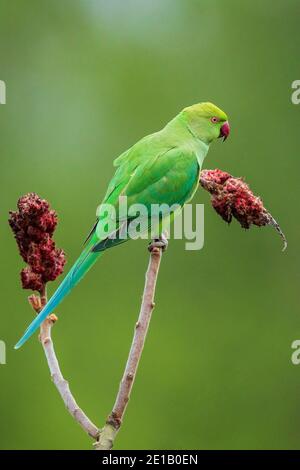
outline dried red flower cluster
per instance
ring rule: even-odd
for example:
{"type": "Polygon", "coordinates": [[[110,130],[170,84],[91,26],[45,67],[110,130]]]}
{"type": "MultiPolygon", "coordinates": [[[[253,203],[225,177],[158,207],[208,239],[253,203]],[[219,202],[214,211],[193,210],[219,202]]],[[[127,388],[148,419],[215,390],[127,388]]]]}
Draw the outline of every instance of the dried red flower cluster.
{"type": "Polygon", "coordinates": [[[216,211],[226,222],[230,223],[233,217],[237,219],[243,228],[248,229],[253,224],[259,226],[263,226],[269,224],[269,219],[268,212],[266,211],[260,198],[254,195],[247,184],[240,178],[236,178],[229,174],[218,169],[214,170],[203,170],[201,173],[200,182],[203,187],[211,193],[211,199],[212,205],[216,211]]]}
{"type": "Polygon", "coordinates": [[[41,292],[47,282],[55,280],[63,271],[64,266],[66,262],[64,251],[56,248],[55,243],[52,239],[53,234],[57,224],[57,215],[55,211],[50,209],[49,203],[34,193],[30,193],[21,197],[18,201],[18,211],[10,211],[9,216],[9,223],[17,242],[20,254],[28,266],[21,271],[22,288],[27,289],[36,290],[41,292]]]}
{"type": "Polygon", "coordinates": [[[253,194],[249,187],[243,179],[234,177],[228,173],[215,168],[215,170],[203,170],[200,175],[200,183],[204,189],[210,192],[211,196],[211,202],[213,207],[216,211],[226,222],[230,223],[233,217],[237,219],[241,226],[248,230],[252,224],[259,226],[271,225],[274,226],[281,236],[284,242],[284,250],[287,244],[285,237],[278,224],[269,212],[264,208],[262,200],[253,194]]]}

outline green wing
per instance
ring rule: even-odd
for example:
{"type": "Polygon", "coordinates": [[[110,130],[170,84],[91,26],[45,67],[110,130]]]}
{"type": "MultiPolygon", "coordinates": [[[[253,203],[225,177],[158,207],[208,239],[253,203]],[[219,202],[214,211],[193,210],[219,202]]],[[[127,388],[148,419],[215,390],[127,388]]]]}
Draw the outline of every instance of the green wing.
{"type": "Polygon", "coordinates": [[[104,198],[97,210],[97,217],[101,211],[101,204],[106,203],[115,205],[119,196],[129,182],[133,177],[138,167],[143,167],[148,164],[148,168],[152,165],[153,161],[172,148],[168,145],[164,145],[159,138],[159,132],[145,137],[138,142],[128,150],[115,159],[114,164],[117,169],[114,176],[110,182],[104,198]]]}
{"type": "Polygon", "coordinates": [[[128,199],[128,206],[136,203],[143,204],[149,209],[152,204],[166,204],[170,205],[175,204],[183,205],[193,194],[197,186],[199,171],[199,165],[195,153],[189,149],[179,148],[174,148],[166,151],[161,154],[151,158],[146,162],[138,166],[122,192],[122,195],[126,195],[128,199]]]}
{"type": "MultiPolygon", "coordinates": [[[[104,229],[102,216],[105,212],[103,203],[113,205],[118,214],[119,196],[127,196],[127,203],[128,207],[134,204],[143,204],[150,212],[152,204],[166,204],[169,206],[176,204],[181,206],[191,198],[197,188],[200,168],[195,153],[189,148],[182,148],[174,148],[164,149],[154,155],[142,158],[138,155],[123,154],[117,161],[121,162],[116,173],[109,186],[106,196],[97,211],[99,220],[95,228],[96,239],[99,240],[95,244],[94,251],[102,250],[123,242],[118,237],[111,239],[107,233],[103,237],[104,229]]],[[[118,228],[125,221],[117,220],[118,228]]]]}

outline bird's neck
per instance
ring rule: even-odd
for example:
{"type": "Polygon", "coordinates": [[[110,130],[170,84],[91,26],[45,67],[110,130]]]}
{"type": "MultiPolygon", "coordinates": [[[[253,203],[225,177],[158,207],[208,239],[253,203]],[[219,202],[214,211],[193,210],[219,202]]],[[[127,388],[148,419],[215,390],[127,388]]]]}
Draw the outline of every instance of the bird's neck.
{"type": "Polygon", "coordinates": [[[167,124],[163,131],[166,131],[167,135],[172,136],[172,142],[179,146],[184,145],[184,146],[188,145],[196,154],[200,165],[203,161],[209,149],[209,143],[204,141],[195,135],[192,128],[188,124],[183,114],[181,113],[178,115],[167,124]]]}

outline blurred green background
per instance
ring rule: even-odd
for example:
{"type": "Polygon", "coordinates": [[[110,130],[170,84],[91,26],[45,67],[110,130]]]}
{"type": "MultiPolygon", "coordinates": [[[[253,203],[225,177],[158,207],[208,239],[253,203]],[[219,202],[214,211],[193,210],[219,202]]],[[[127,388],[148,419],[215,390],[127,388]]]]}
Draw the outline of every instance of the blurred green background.
{"type": "MultiPolygon", "coordinates": [[[[80,251],[113,170],[111,160],[143,136],[159,129],[185,106],[208,99],[227,111],[233,129],[227,144],[214,143],[203,167],[224,169],[237,176],[244,175],[254,191],[260,195],[288,236],[289,249],[282,254],[280,238],[269,228],[244,231],[234,222],[229,228],[210,208],[209,195],[199,188],[195,203],[205,202],[205,247],[201,252],[184,251],[184,241],[172,241],[162,263],[156,296],[156,306],[133,393],[115,449],[227,449],[300,448],[300,368],[291,363],[291,342],[300,337],[299,292],[299,107],[291,103],[291,83],[299,77],[299,1],[219,0],[0,0],[0,79],[7,83],[7,105],[0,105],[1,218],[1,313],[0,338],[7,344],[7,365],[0,365],[0,448],[5,449],[90,449],[91,441],[68,415],[49,376],[42,349],[35,338],[17,353],[12,347],[33,316],[18,278],[22,263],[7,222],[8,209],[14,209],[19,196],[32,190],[49,200],[61,217],[55,241],[66,250],[70,266],[80,251]]],[[[148,256],[145,241],[126,244],[108,252],[61,307],[53,334],[62,369],[83,408],[100,427],[111,410],[130,344],[140,302],[148,256]]]]}

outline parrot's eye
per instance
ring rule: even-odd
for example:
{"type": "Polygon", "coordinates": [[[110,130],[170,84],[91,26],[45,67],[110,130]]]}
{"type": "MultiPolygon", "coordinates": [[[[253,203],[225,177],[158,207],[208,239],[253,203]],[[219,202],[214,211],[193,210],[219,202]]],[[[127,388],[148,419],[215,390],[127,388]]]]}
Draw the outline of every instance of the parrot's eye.
{"type": "Polygon", "coordinates": [[[211,119],[212,124],[213,123],[215,123],[219,122],[219,118],[218,118],[215,116],[214,115],[211,119]]]}

